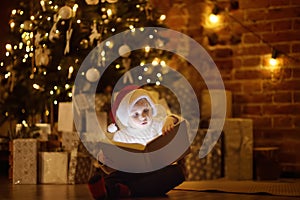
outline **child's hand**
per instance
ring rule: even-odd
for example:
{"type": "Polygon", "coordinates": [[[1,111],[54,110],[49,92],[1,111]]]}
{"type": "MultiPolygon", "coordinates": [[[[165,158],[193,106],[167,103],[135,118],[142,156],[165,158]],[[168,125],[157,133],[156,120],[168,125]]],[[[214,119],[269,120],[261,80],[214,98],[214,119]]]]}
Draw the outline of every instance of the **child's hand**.
{"type": "Polygon", "coordinates": [[[169,116],[166,118],[166,120],[162,129],[162,134],[165,135],[170,132],[174,129],[174,125],[177,121],[177,119],[173,117],[169,116]]]}

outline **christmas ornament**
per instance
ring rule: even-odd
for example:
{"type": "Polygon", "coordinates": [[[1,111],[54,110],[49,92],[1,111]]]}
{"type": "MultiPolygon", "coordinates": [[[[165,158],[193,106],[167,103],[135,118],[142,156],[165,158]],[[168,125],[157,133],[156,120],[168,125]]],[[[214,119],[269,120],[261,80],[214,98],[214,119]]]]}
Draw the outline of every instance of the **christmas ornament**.
{"type": "Polygon", "coordinates": [[[86,79],[91,82],[96,82],[100,77],[100,72],[95,68],[93,67],[89,69],[86,73],[86,79]]]}
{"type": "Polygon", "coordinates": [[[57,15],[56,13],[53,17],[54,24],[53,25],[50,31],[49,36],[49,40],[53,43],[56,41],[54,40],[59,38],[59,34],[60,34],[58,30],[57,32],[57,23],[59,20],[57,16],[57,15]]]}
{"type": "Polygon", "coordinates": [[[87,49],[89,45],[89,43],[87,39],[82,39],[80,42],[80,48],[83,49],[87,49]]]}
{"type": "Polygon", "coordinates": [[[49,64],[50,58],[50,51],[47,47],[41,48],[43,47],[39,47],[35,49],[35,62],[36,66],[47,66],[49,64]]]}
{"type": "Polygon", "coordinates": [[[114,3],[118,2],[118,0],[107,0],[108,3],[114,3]]]}
{"type": "Polygon", "coordinates": [[[66,33],[66,38],[67,42],[66,40],[66,46],[64,52],[65,56],[68,52],[69,54],[70,48],[70,40],[72,35],[73,29],[71,28],[69,28],[66,33]]]}
{"type": "Polygon", "coordinates": [[[35,38],[34,43],[36,47],[40,46],[40,42],[43,40],[41,36],[42,36],[40,32],[38,31],[35,36],[35,38]]]}
{"type": "Polygon", "coordinates": [[[99,40],[101,37],[101,33],[98,32],[97,28],[97,24],[95,21],[91,27],[92,31],[91,29],[91,35],[89,36],[90,42],[91,47],[94,43],[94,40],[99,40]]]}
{"type": "Polygon", "coordinates": [[[60,18],[60,19],[67,20],[71,18],[73,14],[72,9],[72,8],[68,6],[64,6],[60,8],[58,12],[58,14],[60,18]]]}
{"type": "Polygon", "coordinates": [[[120,56],[123,57],[129,57],[131,53],[131,50],[129,46],[125,44],[126,45],[123,45],[120,47],[118,51],[120,56]]]}
{"type": "Polygon", "coordinates": [[[99,2],[99,0],[85,0],[88,5],[97,5],[99,2]]]}

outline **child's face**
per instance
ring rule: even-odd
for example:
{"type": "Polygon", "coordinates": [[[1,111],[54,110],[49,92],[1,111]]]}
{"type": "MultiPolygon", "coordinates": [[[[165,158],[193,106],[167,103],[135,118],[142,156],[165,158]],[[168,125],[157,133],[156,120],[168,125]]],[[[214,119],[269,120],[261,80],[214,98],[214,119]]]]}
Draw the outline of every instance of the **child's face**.
{"type": "Polygon", "coordinates": [[[140,100],[136,102],[130,111],[129,121],[129,125],[134,128],[144,129],[150,126],[152,122],[152,109],[149,103],[146,99],[140,99],[140,100]]]}

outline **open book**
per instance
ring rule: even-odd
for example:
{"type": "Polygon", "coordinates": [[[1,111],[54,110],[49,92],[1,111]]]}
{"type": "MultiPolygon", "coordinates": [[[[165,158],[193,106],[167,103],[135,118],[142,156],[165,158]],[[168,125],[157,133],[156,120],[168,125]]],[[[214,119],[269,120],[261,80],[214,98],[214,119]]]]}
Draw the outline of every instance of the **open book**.
{"type": "Polygon", "coordinates": [[[166,145],[178,134],[182,143],[181,145],[183,144],[187,144],[188,140],[188,135],[187,131],[186,122],[182,121],[175,126],[173,130],[165,135],[161,134],[151,140],[147,143],[146,144],[138,143],[130,143],[122,142],[111,140],[111,143],[121,148],[125,149],[129,151],[138,152],[150,152],[155,151],[165,146],[166,145]],[[181,127],[181,130],[185,130],[178,133],[180,125],[185,127],[181,127]]]}
{"type": "Polygon", "coordinates": [[[178,161],[188,154],[190,151],[190,143],[188,135],[188,130],[187,123],[184,119],[183,121],[176,125],[172,131],[165,135],[159,136],[151,141],[145,145],[133,143],[112,142],[114,141],[110,138],[105,141],[99,142],[97,149],[101,150],[101,151],[105,157],[104,166],[106,168],[110,168],[110,172],[116,169],[121,169],[124,171],[138,171],[141,169],[150,169],[159,167],[161,165],[168,165],[178,161]]]}

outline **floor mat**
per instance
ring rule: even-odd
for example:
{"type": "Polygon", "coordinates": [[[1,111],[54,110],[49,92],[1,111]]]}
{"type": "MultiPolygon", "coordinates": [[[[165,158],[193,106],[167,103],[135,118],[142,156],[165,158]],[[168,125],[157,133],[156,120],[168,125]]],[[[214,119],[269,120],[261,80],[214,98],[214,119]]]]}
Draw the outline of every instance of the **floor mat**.
{"type": "Polygon", "coordinates": [[[255,193],[263,193],[272,195],[285,196],[300,196],[300,180],[296,180],[264,181],[237,181],[225,180],[220,180],[196,181],[187,181],[183,183],[174,189],[182,190],[205,191],[217,191],[221,192],[240,193],[254,194],[255,193]]]}

